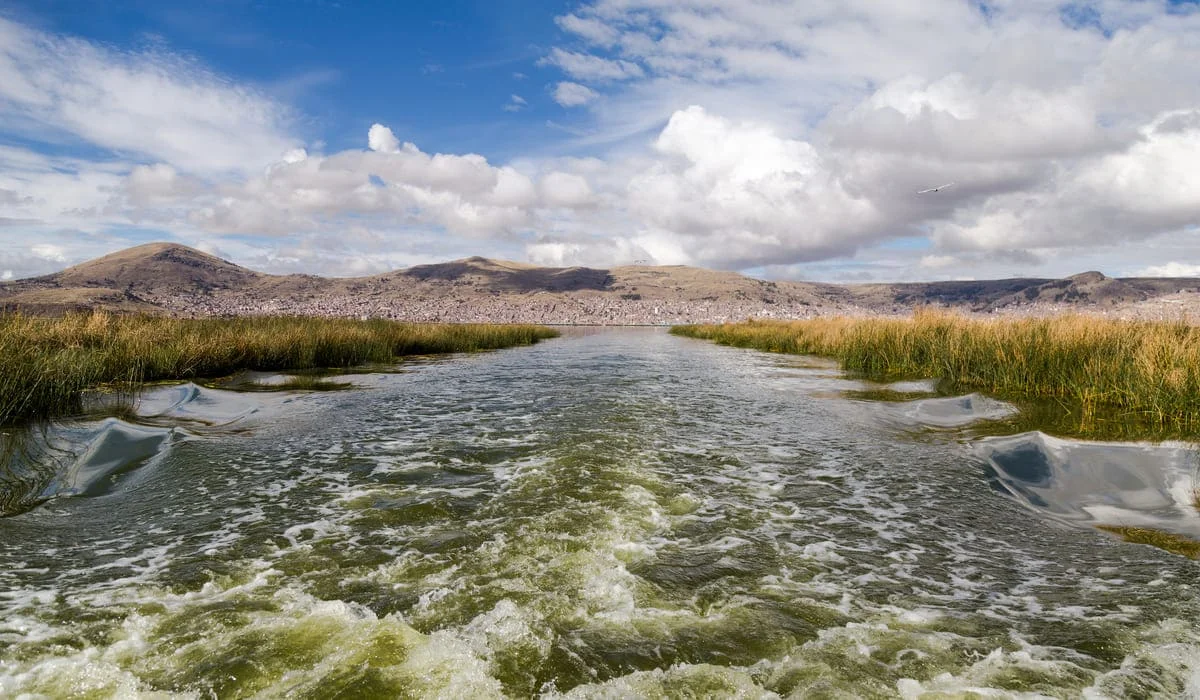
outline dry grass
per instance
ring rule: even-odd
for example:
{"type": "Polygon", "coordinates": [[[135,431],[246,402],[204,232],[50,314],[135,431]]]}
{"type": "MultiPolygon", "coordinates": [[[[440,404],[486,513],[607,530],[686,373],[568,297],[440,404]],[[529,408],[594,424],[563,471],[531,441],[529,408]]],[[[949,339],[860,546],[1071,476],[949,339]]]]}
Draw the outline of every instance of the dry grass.
{"type": "Polygon", "coordinates": [[[1200,558],[1200,542],[1184,536],[1155,529],[1137,527],[1098,525],[1098,529],[1118,535],[1127,542],[1150,545],[1167,551],[1194,559],[1200,558]]]}
{"type": "Polygon", "coordinates": [[[310,318],[270,317],[188,320],[146,316],[119,316],[96,311],[53,318],[0,314],[0,425],[41,417],[69,414],[80,409],[84,391],[105,385],[129,391],[148,381],[220,376],[239,370],[287,370],[320,367],[347,367],[367,362],[389,362],[400,356],[475,351],[531,344],[558,334],[549,328],[529,325],[444,325],[310,318]]]}
{"type": "Polygon", "coordinates": [[[1159,435],[1193,436],[1200,431],[1200,327],[1180,322],[1144,322],[1118,321],[1082,316],[983,320],[924,310],[907,319],[827,318],[791,322],[751,321],[735,324],[682,326],[671,329],[677,335],[708,339],[724,344],[776,352],[823,355],[839,359],[845,369],[880,379],[919,377],[944,379],[953,390],[977,390],[1012,399],[1057,400],[1076,411],[1082,434],[1101,414],[1135,421],[1159,435]]]}
{"type": "Polygon", "coordinates": [[[337,391],[355,388],[354,384],[350,382],[336,382],[318,377],[304,375],[306,376],[292,376],[281,382],[269,383],[263,383],[253,382],[237,385],[233,388],[238,391],[262,392],[283,391],[337,391]]]}

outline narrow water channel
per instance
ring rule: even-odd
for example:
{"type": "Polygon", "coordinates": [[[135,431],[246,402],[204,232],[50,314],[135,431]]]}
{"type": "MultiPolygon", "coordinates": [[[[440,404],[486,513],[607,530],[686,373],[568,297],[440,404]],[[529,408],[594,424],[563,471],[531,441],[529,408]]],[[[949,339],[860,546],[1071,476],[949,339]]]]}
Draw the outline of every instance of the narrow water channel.
{"type": "Polygon", "coordinates": [[[1192,532],[1188,452],[1181,447],[1090,445],[1040,435],[977,438],[971,427],[1011,410],[982,396],[899,404],[853,398],[864,387],[824,361],[725,348],[648,329],[572,334],[528,348],[404,363],[394,371],[354,374],[348,391],[245,393],[186,385],[154,389],[142,399],[136,418],[55,425],[9,440],[9,462],[0,486],[11,517],[0,518],[0,696],[166,697],[494,697],[565,696],[918,697],[923,693],[1119,697],[1200,695],[1200,566],[1187,558],[1117,539],[1090,526],[1105,519],[1192,532]]]}

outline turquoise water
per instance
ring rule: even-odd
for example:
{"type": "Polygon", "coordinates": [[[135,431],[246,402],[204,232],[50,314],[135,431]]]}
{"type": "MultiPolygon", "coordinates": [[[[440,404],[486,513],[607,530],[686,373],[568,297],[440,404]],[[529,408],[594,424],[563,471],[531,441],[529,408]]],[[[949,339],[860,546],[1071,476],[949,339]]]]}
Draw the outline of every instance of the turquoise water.
{"type": "Polygon", "coordinates": [[[62,424],[9,437],[0,532],[0,696],[93,697],[908,697],[1130,697],[1200,695],[1200,601],[1196,562],[1149,547],[1117,541],[1091,524],[1139,524],[1200,535],[1189,501],[1191,465],[1182,446],[1089,445],[1040,436],[977,437],[979,421],[1005,417],[1013,409],[980,396],[895,403],[850,399],[866,388],[825,361],[720,347],[650,329],[573,334],[529,348],[418,361],[343,378],[357,387],[341,392],[243,392],[183,385],[149,391],[133,416],[62,424]]]}

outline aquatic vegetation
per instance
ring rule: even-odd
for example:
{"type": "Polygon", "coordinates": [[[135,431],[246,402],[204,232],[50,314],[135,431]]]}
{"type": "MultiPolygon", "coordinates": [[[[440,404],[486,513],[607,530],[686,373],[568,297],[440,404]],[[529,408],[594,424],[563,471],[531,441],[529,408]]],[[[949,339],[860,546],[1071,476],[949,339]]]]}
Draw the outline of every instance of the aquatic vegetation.
{"type": "Polygon", "coordinates": [[[339,382],[320,378],[315,376],[303,375],[299,376],[290,376],[284,381],[268,383],[262,382],[252,382],[240,384],[234,388],[238,391],[335,391],[353,388],[355,385],[351,382],[339,382]]]}
{"type": "Polygon", "coordinates": [[[389,321],[282,317],[183,319],[145,316],[124,316],[95,312],[51,318],[10,314],[0,315],[0,425],[80,411],[86,391],[101,387],[129,391],[148,381],[220,376],[244,369],[275,371],[319,367],[346,367],[368,362],[389,362],[400,356],[478,351],[530,344],[558,335],[553,329],[531,325],[482,325],[408,324],[389,321]]]}
{"type": "Polygon", "coordinates": [[[1200,542],[1184,536],[1155,529],[1139,527],[1102,525],[1098,525],[1098,529],[1115,534],[1128,542],[1153,546],[1167,551],[1194,559],[1200,558],[1200,542]]]}
{"type": "Polygon", "coordinates": [[[946,312],[922,311],[909,318],[822,318],[799,321],[750,321],[732,324],[680,326],[671,330],[676,335],[713,340],[719,343],[774,352],[823,355],[838,359],[844,368],[874,378],[932,377],[941,379],[942,391],[981,391],[1014,401],[1048,401],[1064,406],[1071,416],[1071,433],[1093,435],[1106,432],[1111,422],[1137,424],[1141,435],[1158,437],[1193,436],[1200,431],[1200,327],[1183,322],[1133,322],[1074,315],[1045,318],[974,319],[946,312]]]}

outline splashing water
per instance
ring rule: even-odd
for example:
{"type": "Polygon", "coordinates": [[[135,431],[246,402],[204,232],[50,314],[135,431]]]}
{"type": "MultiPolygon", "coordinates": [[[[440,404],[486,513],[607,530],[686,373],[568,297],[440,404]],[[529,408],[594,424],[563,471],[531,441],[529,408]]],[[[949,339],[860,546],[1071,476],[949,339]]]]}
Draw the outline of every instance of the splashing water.
{"type": "Polygon", "coordinates": [[[22,513],[0,520],[0,696],[255,697],[799,696],[917,697],[923,694],[1096,697],[1200,694],[1200,607],[1194,562],[1150,547],[1124,543],[1085,525],[1115,511],[1136,522],[1184,522],[1179,461],[1171,449],[1077,444],[1031,435],[971,441],[957,426],[1011,411],[980,396],[905,405],[853,400],[838,393],[856,384],[826,363],[714,346],[652,330],[567,335],[535,347],[413,363],[406,372],[354,375],[355,391],[246,394],[170,386],[142,400],[142,418],[51,427],[25,455],[52,472],[43,478],[0,482],[22,513]]]}

